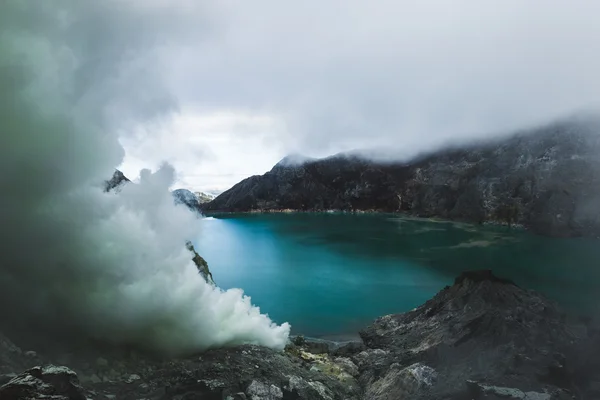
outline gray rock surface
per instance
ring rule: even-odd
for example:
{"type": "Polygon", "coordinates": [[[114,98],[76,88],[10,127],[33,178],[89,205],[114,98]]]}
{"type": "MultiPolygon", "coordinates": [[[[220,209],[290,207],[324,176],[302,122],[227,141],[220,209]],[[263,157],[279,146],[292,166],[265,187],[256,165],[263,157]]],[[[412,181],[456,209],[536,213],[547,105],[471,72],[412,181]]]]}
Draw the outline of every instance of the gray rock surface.
{"type": "Polygon", "coordinates": [[[199,204],[206,203],[211,201],[214,200],[215,196],[211,194],[202,192],[194,192],[194,194],[199,204]]]}
{"type": "Polygon", "coordinates": [[[173,197],[176,204],[180,204],[184,205],[191,210],[195,212],[200,212],[200,204],[197,195],[186,189],[176,189],[171,192],[173,197]]]}
{"type": "Polygon", "coordinates": [[[104,189],[106,192],[113,191],[118,191],[120,187],[124,184],[128,182],[132,182],[119,170],[115,170],[112,177],[108,180],[104,182],[104,189]]]}
{"type": "MultiPolygon", "coordinates": [[[[581,394],[583,389],[574,382],[579,370],[586,369],[573,357],[575,344],[585,342],[590,346],[587,351],[598,347],[598,343],[586,342],[594,333],[585,323],[574,318],[569,318],[553,303],[534,292],[519,288],[512,282],[494,277],[489,271],[476,271],[462,274],[452,286],[444,289],[423,305],[410,312],[382,317],[360,333],[367,347],[381,350],[381,357],[367,356],[361,353],[355,357],[362,372],[361,378],[368,391],[389,393],[382,388],[399,388],[410,393],[414,399],[463,398],[470,398],[468,381],[476,381],[485,386],[511,388],[524,393],[535,392],[556,396],[560,393],[581,394]],[[401,371],[416,365],[424,365],[422,377],[435,375],[435,379],[422,379],[433,385],[409,385],[401,371]],[[429,367],[435,369],[435,374],[430,373],[429,367]],[[392,381],[401,386],[393,386],[392,381]]],[[[492,392],[486,389],[481,395],[483,399],[492,392]]]]}
{"type": "Polygon", "coordinates": [[[321,211],[326,210],[399,212],[422,217],[436,217],[482,223],[520,224],[539,233],[554,236],[600,235],[600,214],[598,210],[600,193],[600,120],[589,117],[567,120],[491,142],[473,144],[459,148],[447,149],[418,157],[408,162],[382,163],[350,154],[299,163],[281,162],[263,176],[254,176],[242,181],[209,203],[200,205],[205,212],[225,212],[290,210],[321,211]]]}
{"type": "Polygon", "coordinates": [[[214,286],[215,284],[212,274],[209,269],[208,264],[205,259],[196,252],[194,246],[190,241],[186,242],[186,246],[193,256],[192,259],[198,269],[199,272],[204,278],[208,283],[214,286]]]}
{"type": "Polygon", "coordinates": [[[4,374],[11,373],[24,367],[20,361],[24,358],[23,351],[17,346],[9,339],[0,332],[0,374],[4,374]]]}
{"type": "Polygon", "coordinates": [[[308,339],[291,341],[283,352],[252,345],[212,350],[182,359],[162,359],[120,349],[112,351],[95,347],[84,352],[47,356],[38,352],[36,359],[28,356],[9,340],[0,336],[0,359],[3,363],[0,385],[0,399],[33,398],[63,399],[84,397],[96,399],[316,399],[322,400],[361,399],[467,400],[498,399],[556,400],[600,398],[600,330],[589,321],[565,315],[556,305],[534,292],[520,288],[510,281],[496,277],[488,271],[472,271],[464,273],[425,304],[409,312],[381,317],[360,333],[365,344],[347,346],[339,356],[340,346],[316,347],[308,339]],[[59,360],[78,374],[81,384],[70,370],[46,366],[59,360]],[[32,368],[27,364],[35,361],[45,366],[32,368]]]}
{"type": "Polygon", "coordinates": [[[0,399],[5,400],[46,399],[49,400],[86,400],[86,396],[83,389],[80,385],[76,373],[66,367],[49,365],[42,367],[36,367],[28,370],[14,377],[7,383],[0,387],[0,399]]]}
{"type": "Polygon", "coordinates": [[[393,363],[384,376],[369,385],[365,394],[365,398],[376,400],[387,400],[409,398],[426,393],[431,386],[436,382],[437,374],[434,369],[425,365],[418,363],[403,368],[397,363],[393,363]]]}

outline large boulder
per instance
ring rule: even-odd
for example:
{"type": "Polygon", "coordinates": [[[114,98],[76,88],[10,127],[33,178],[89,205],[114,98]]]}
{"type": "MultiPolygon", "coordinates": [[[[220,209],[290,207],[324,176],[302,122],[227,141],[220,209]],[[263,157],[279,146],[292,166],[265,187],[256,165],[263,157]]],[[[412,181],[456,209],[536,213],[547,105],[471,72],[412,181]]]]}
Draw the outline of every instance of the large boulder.
{"type": "Polygon", "coordinates": [[[42,367],[35,367],[24,372],[16,376],[7,383],[0,387],[0,399],[5,400],[18,400],[37,399],[41,400],[45,399],[50,400],[86,400],[86,396],[83,389],[80,385],[76,373],[66,367],[49,365],[42,367]]]}
{"type": "Polygon", "coordinates": [[[114,191],[118,191],[124,183],[131,182],[120,170],[115,170],[112,177],[108,180],[104,182],[104,188],[105,192],[114,191]]]}
{"type": "Polygon", "coordinates": [[[451,287],[447,287],[426,303],[410,312],[382,317],[360,333],[369,351],[356,355],[355,359],[361,371],[361,382],[374,399],[393,398],[403,393],[413,399],[469,398],[474,388],[473,381],[483,388],[481,396],[495,392],[491,388],[513,388],[515,393],[546,393],[548,398],[566,393],[577,393],[582,390],[575,381],[575,360],[567,355],[573,354],[574,344],[589,339],[589,329],[582,321],[568,318],[555,304],[536,293],[519,287],[510,281],[495,277],[490,271],[475,271],[462,274],[451,287]],[[381,352],[380,357],[368,353],[381,352]]]}

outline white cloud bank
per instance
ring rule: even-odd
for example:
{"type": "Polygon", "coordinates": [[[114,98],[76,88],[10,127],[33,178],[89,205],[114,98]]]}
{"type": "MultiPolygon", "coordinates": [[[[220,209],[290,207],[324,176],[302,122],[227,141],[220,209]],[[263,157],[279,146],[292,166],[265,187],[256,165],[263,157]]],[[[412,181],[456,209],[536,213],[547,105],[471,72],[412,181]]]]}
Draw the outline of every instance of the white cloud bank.
{"type": "MultiPolygon", "coordinates": [[[[516,0],[479,2],[467,0],[441,1],[324,1],[310,0],[299,2],[226,0],[202,2],[206,7],[187,11],[193,18],[207,22],[203,31],[185,28],[180,48],[169,47],[168,55],[160,54],[165,82],[180,102],[182,119],[215,118],[229,113],[234,121],[238,115],[264,117],[277,122],[274,126],[231,126],[226,132],[173,126],[169,130],[173,140],[138,157],[138,163],[152,167],[161,160],[159,152],[186,146],[203,151],[207,142],[215,158],[188,157],[184,151],[180,157],[187,160],[177,176],[194,188],[230,186],[237,181],[226,174],[252,174],[266,172],[277,160],[292,152],[318,157],[353,149],[376,147],[405,154],[433,148],[449,141],[486,137],[547,122],[581,110],[600,108],[600,80],[596,77],[600,66],[600,27],[596,17],[600,12],[600,3],[588,0],[531,2],[516,0]],[[253,152],[242,152],[234,141],[248,143],[252,149],[260,147],[265,163],[257,163],[253,152]],[[271,138],[267,146],[262,138],[271,138]]],[[[167,17],[160,20],[182,32],[182,20],[167,17]]],[[[187,1],[172,1],[171,8],[183,8],[187,1]]]]}

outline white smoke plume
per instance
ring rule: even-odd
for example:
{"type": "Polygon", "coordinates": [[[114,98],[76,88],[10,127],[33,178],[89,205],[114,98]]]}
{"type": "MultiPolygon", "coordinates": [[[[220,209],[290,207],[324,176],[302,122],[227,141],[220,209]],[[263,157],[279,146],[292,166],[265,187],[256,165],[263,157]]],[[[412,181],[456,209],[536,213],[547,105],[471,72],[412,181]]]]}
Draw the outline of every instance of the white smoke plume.
{"type": "Polygon", "coordinates": [[[225,291],[208,285],[200,276],[184,243],[199,231],[199,221],[186,208],[175,206],[168,190],[174,179],[174,170],[166,164],[154,173],[142,170],[139,183],[127,185],[118,193],[104,193],[101,183],[110,177],[125,155],[118,137],[130,127],[163,118],[176,109],[176,103],[157,78],[152,52],[160,51],[161,21],[186,11],[170,9],[165,1],[106,1],[100,2],[79,0],[46,2],[6,0],[0,6],[0,246],[0,330],[18,327],[40,334],[82,335],[119,344],[138,344],[157,351],[181,353],[230,344],[253,343],[278,348],[284,347],[290,330],[289,324],[277,325],[250,303],[240,290],[225,291]]]}

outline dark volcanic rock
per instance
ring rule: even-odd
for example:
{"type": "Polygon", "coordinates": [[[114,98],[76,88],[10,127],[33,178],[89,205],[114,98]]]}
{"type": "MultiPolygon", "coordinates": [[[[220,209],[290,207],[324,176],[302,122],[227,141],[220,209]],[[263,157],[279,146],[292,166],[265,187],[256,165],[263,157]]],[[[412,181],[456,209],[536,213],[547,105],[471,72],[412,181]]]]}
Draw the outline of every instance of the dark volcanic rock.
{"type": "Polygon", "coordinates": [[[199,272],[209,284],[215,285],[215,283],[212,274],[209,269],[208,264],[205,259],[196,252],[194,246],[189,240],[187,243],[186,241],[186,246],[193,255],[193,261],[197,267],[199,272]]]}
{"type": "MultiPolygon", "coordinates": [[[[61,378],[55,388],[49,388],[46,384],[55,382],[44,378],[46,373],[38,380],[30,378],[39,376],[38,367],[14,378],[4,387],[12,393],[32,393],[45,394],[51,392],[61,394],[73,389],[95,399],[121,399],[132,400],[144,398],[153,399],[245,399],[358,400],[361,396],[361,390],[354,378],[344,370],[343,361],[334,361],[323,356],[323,362],[304,359],[286,352],[280,352],[257,346],[247,345],[233,348],[209,350],[197,356],[184,359],[160,360],[137,357],[133,359],[125,357],[119,358],[99,358],[93,363],[76,362],[74,367],[83,383],[84,389],[79,389],[77,377],[72,371],[61,378]],[[324,368],[315,368],[317,364],[324,368]]],[[[0,399],[23,399],[29,397],[7,397],[3,387],[0,391],[0,399]]],[[[60,368],[65,367],[44,367],[44,370],[60,368]]],[[[350,369],[354,365],[347,360],[350,369]]],[[[63,400],[62,396],[55,400],[63,400]]]]}
{"type": "Polygon", "coordinates": [[[151,387],[155,379],[159,386],[163,386],[167,377],[169,382],[167,393],[169,398],[193,393],[201,395],[195,398],[208,398],[223,399],[229,396],[233,397],[238,393],[242,393],[249,399],[358,399],[361,392],[355,382],[345,381],[334,375],[305,367],[301,360],[291,355],[256,346],[242,346],[234,349],[223,349],[209,351],[203,354],[196,361],[179,364],[179,369],[174,369],[170,366],[165,370],[156,372],[149,378],[151,387]]]}
{"type": "Polygon", "coordinates": [[[201,208],[207,212],[269,211],[286,209],[316,211],[333,209],[350,211],[365,210],[408,213],[415,216],[455,219],[477,223],[488,222],[508,224],[521,224],[539,233],[556,236],[600,235],[600,214],[598,210],[600,194],[600,122],[596,119],[580,118],[554,124],[497,141],[441,151],[403,163],[379,163],[355,156],[341,155],[320,160],[291,163],[285,159],[263,176],[253,176],[239,183],[201,208]]]}
{"type": "Polygon", "coordinates": [[[0,332],[0,374],[11,373],[15,371],[23,368],[22,361],[24,357],[23,351],[10,340],[0,332]]]}
{"type": "Polygon", "coordinates": [[[454,284],[457,285],[461,284],[467,280],[474,282],[481,282],[488,281],[493,282],[510,285],[516,285],[513,281],[495,276],[491,270],[478,270],[474,271],[467,271],[463,272],[460,276],[456,278],[454,284]]]}
{"type": "Polygon", "coordinates": [[[568,359],[566,354],[572,354],[574,344],[587,340],[589,333],[583,323],[569,321],[556,305],[532,291],[522,289],[509,281],[497,278],[487,271],[463,273],[452,287],[447,287],[423,305],[407,313],[382,317],[360,334],[368,348],[378,350],[384,358],[376,363],[362,353],[355,357],[367,359],[358,363],[363,372],[361,379],[372,399],[392,398],[377,393],[408,393],[415,399],[493,398],[509,388],[518,394],[528,392],[546,394],[539,397],[509,397],[505,398],[537,398],[544,399],[559,398],[566,393],[578,393],[582,390],[573,382],[576,359],[568,359]],[[424,380],[418,385],[409,385],[403,377],[412,375],[424,380]],[[423,372],[407,374],[404,370],[418,367],[423,372]],[[473,395],[476,386],[481,389],[479,397],[473,395]],[[435,378],[425,379],[425,374],[435,378]]]}
{"type": "Polygon", "coordinates": [[[131,181],[119,170],[115,170],[114,174],[113,175],[110,180],[105,181],[104,188],[105,191],[108,192],[112,190],[118,190],[118,189],[121,185],[131,181]]]}
{"type": "Polygon", "coordinates": [[[0,399],[5,400],[47,399],[50,400],[86,400],[86,396],[75,373],[68,368],[49,365],[44,367],[36,367],[18,375],[12,379],[7,383],[0,387],[0,399]]]}
{"type": "Polygon", "coordinates": [[[510,399],[537,400],[598,399],[600,393],[600,332],[590,322],[566,316],[554,304],[533,291],[522,289],[510,281],[496,277],[489,271],[470,271],[464,273],[425,304],[409,312],[380,318],[360,333],[365,345],[356,343],[349,347],[323,348],[299,337],[282,352],[252,345],[210,350],[189,358],[161,360],[132,353],[119,354],[103,351],[100,356],[90,353],[85,357],[65,358],[60,361],[76,371],[82,383],[82,389],[73,373],[63,367],[37,367],[17,376],[5,375],[30,361],[27,355],[6,339],[0,342],[0,360],[8,363],[3,382],[10,381],[0,388],[0,398],[49,398],[57,399],[79,398],[80,394],[96,399],[283,399],[454,400],[510,399]]]}

